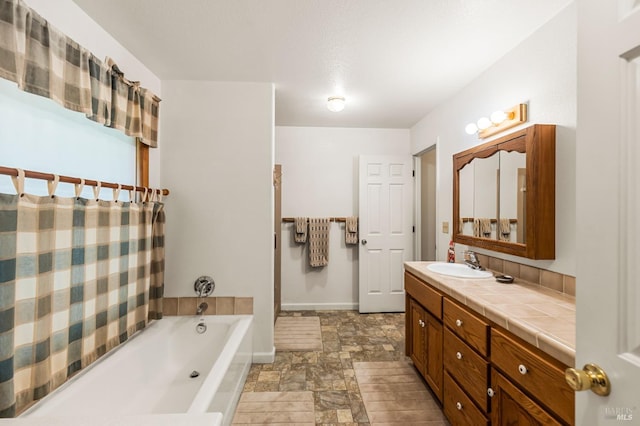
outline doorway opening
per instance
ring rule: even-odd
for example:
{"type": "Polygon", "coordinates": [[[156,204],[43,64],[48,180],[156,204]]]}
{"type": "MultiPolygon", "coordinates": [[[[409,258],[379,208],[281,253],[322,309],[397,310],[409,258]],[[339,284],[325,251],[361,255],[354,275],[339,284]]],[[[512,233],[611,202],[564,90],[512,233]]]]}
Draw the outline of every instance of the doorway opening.
{"type": "Polygon", "coordinates": [[[416,260],[421,261],[435,261],[437,258],[437,226],[436,222],[437,212],[437,183],[437,154],[436,144],[415,155],[416,183],[416,260]]]}

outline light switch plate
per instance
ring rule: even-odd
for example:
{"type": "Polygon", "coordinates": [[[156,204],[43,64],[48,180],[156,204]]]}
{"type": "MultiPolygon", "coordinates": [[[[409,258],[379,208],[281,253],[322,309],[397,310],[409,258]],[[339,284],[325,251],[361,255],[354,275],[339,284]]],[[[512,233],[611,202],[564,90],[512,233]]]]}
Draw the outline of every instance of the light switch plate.
{"type": "Polygon", "coordinates": [[[449,222],[445,221],[446,222],[442,222],[442,232],[446,234],[450,233],[449,232],[449,222]]]}

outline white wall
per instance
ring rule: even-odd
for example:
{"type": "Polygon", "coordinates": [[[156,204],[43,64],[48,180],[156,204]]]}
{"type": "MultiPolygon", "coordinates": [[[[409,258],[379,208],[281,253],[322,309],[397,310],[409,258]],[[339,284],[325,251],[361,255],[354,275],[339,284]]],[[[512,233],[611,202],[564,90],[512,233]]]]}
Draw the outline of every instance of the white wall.
{"type": "MultiPolygon", "coordinates": [[[[547,23],[514,50],[506,55],[459,93],[426,116],[411,129],[411,151],[417,153],[438,142],[438,172],[439,178],[438,229],[443,221],[452,222],[452,155],[484,142],[465,133],[464,128],[466,124],[499,109],[507,108],[525,101],[529,103],[529,123],[548,123],[557,125],[556,142],[556,259],[552,261],[533,261],[492,252],[487,253],[500,257],[575,276],[575,264],[576,234],[575,227],[576,205],[575,198],[576,102],[576,7],[573,3],[547,23]]],[[[444,260],[450,235],[438,232],[438,259],[444,260]]]]}
{"type": "MultiPolygon", "coordinates": [[[[162,98],[160,79],[108,33],[103,29],[78,6],[71,0],[27,0],[27,4],[55,27],[87,49],[99,58],[103,59],[108,56],[113,58],[128,79],[141,82],[142,86],[147,88],[162,98]]],[[[160,181],[160,170],[159,165],[162,141],[160,139],[159,148],[150,150],[150,186],[158,186],[160,181]]],[[[163,113],[163,104],[161,101],[160,107],[161,121],[163,113]]],[[[68,157],[64,161],[69,161],[68,157]]],[[[159,136],[162,139],[161,132],[159,136]]]]}
{"type": "MultiPolygon", "coordinates": [[[[276,163],[282,164],[282,217],[321,217],[358,215],[358,155],[410,155],[409,129],[318,128],[314,127],[280,127],[276,128],[276,163]]],[[[293,243],[292,224],[284,223],[282,227],[282,309],[356,309],[358,305],[358,246],[346,246],[344,242],[344,224],[333,223],[331,227],[328,266],[321,268],[309,268],[308,263],[308,252],[305,246],[293,243]]]]}
{"type": "Polygon", "coordinates": [[[167,204],[165,293],[167,297],[194,296],[193,283],[199,275],[211,275],[216,283],[215,296],[245,296],[254,298],[254,352],[273,355],[273,190],[272,182],[274,115],[274,89],[271,83],[229,83],[198,81],[163,81],[163,115],[161,126],[164,143],[161,165],[163,186],[171,189],[170,200],[167,204]]]}

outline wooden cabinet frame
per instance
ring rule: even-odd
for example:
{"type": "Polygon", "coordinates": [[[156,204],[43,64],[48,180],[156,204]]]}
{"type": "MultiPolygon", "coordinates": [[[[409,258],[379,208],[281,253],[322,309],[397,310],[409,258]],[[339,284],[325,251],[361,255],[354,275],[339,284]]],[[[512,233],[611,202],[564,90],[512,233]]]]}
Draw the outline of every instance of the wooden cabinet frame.
{"type": "Polygon", "coordinates": [[[492,141],[453,155],[453,242],[533,259],[555,259],[555,160],[556,156],[555,141],[555,125],[545,125],[537,124],[492,141]],[[476,237],[459,233],[460,209],[460,170],[476,158],[488,158],[500,151],[516,151],[526,154],[526,208],[524,213],[526,218],[525,243],[506,242],[495,239],[476,237]]]}
{"type": "Polygon", "coordinates": [[[466,422],[473,418],[473,424],[484,424],[490,417],[493,425],[513,424],[514,419],[525,424],[548,424],[571,425],[575,422],[573,409],[575,402],[574,393],[568,387],[564,388],[564,364],[502,328],[481,314],[473,311],[423,280],[405,271],[406,307],[406,355],[412,359],[416,368],[423,377],[431,390],[443,404],[445,413],[453,424],[466,422]],[[445,360],[445,356],[458,358],[456,350],[471,363],[460,364],[468,370],[457,374],[445,360]],[[451,394],[467,399],[465,416],[451,406],[451,394]],[[476,388],[470,388],[480,379],[495,392],[492,398],[487,397],[476,388]],[[520,363],[525,366],[526,379],[520,380],[520,363]],[[439,311],[439,317],[435,317],[426,306],[439,311]],[[429,335],[429,323],[434,324],[435,334],[429,335]],[[456,348],[452,343],[451,335],[460,343],[456,348]],[[459,349],[464,344],[464,353],[459,349]],[[460,325],[456,324],[456,319],[460,319],[460,325]]]}

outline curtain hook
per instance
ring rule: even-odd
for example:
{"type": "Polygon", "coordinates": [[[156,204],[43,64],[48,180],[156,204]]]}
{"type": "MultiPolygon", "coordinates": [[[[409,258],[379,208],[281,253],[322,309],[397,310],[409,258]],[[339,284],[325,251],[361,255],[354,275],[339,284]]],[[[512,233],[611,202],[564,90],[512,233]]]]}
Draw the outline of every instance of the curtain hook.
{"type": "Polygon", "coordinates": [[[85,180],[82,178],[80,178],[80,184],[74,184],[75,188],[75,193],[76,199],[78,199],[79,200],[85,184],[85,180]]]}
{"type": "Polygon", "coordinates": [[[141,201],[144,203],[145,203],[147,199],[148,189],[147,187],[144,187],[144,190],[141,201]]]}
{"type": "Polygon", "coordinates": [[[17,168],[17,176],[11,176],[11,179],[18,195],[22,198],[24,194],[25,171],[23,169],[17,168]]]}
{"type": "Polygon", "coordinates": [[[163,191],[164,190],[160,189],[158,191],[158,202],[161,203],[163,202],[163,191]]]}
{"type": "Polygon", "coordinates": [[[94,187],[93,189],[94,197],[97,200],[95,201],[99,201],[99,196],[101,188],[101,182],[99,181],[97,181],[97,183],[94,187]]]}
{"type": "Polygon", "coordinates": [[[121,184],[118,183],[117,186],[117,188],[113,189],[113,199],[117,204],[119,196],[121,189],[121,184]]]}
{"type": "Polygon", "coordinates": [[[60,178],[57,174],[54,174],[54,178],[53,181],[47,181],[48,193],[51,198],[55,198],[55,191],[59,182],[60,178]]]}

